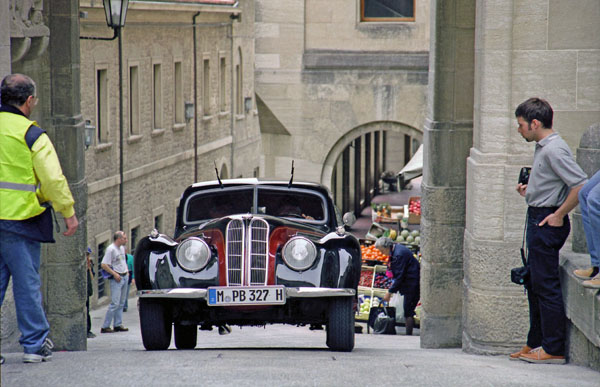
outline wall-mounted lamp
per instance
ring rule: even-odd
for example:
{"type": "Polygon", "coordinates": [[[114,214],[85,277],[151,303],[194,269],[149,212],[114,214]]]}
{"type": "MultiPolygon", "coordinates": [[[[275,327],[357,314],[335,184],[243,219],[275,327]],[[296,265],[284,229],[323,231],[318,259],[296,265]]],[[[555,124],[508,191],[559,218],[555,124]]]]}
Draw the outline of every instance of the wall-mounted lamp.
{"type": "Polygon", "coordinates": [[[252,106],[252,98],[250,97],[245,97],[244,102],[244,106],[246,114],[247,113],[251,110],[252,106]]]}
{"type": "Polygon", "coordinates": [[[90,120],[86,120],[85,122],[84,143],[86,151],[88,149],[90,145],[92,145],[95,134],[95,126],[91,125],[91,121],[90,120]]]}
{"type": "MultiPolygon", "coordinates": [[[[115,40],[119,34],[120,29],[124,27],[125,23],[129,0],[103,0],[104,7],[107,25],[114,30],[114,36],[110,38],[102,37],[80,37],[80,39],[103,40],[115,40]]],[[[87,12],[80,12],[80,17],[87,18],[87,12]],[[81,15],[85,13],[85,17],[81,15]]]]}
{"type": "Polygon", "coordinates": [[[195,106],[193,102],[186,101],[184,107],[184,115],[187,122],[194,118],[195,114],[195,106]]]}
{"type": "Polygon", "coordinates": [[[113,29],[120,28],[124,27],[125,23],[128,5],[129,0],[103,0],[104,7],[106,16],[107,25],[113,29]]]}

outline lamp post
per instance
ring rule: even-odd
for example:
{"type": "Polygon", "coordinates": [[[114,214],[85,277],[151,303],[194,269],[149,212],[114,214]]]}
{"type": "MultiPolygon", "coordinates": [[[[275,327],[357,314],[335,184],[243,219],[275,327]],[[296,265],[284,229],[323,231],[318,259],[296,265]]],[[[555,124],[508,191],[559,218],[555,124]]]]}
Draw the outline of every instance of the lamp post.
{"type": "Polygon", "coordinates": [[[103,0],[103,4],[105,12],[106,20],[108,27],[113,28],[114,34],[112,38],[93,37],[80,37],[81,39],[102,40],[113,40],[118,37],[118,57],[119,79],[119,158],[119,173],[120,177],[119,181],[119,229],[123,231],[123,145],[124,141],[123,128],[123,106],[122,65],[122,37],[121,30],[125,25],[126,18],[129,0],[103,0]]]}

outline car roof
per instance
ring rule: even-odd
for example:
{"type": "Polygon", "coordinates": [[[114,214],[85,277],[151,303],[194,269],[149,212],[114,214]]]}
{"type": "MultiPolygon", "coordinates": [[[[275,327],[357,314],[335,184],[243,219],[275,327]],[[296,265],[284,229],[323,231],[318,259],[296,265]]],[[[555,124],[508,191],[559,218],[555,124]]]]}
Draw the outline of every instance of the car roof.
{"type": "MultiPolygon", "coordinates": [[[[218,187],[222,186],[225,187],[245,185],[266,186],[288,186],[290,181],[256,178],[239,178],[235,179],[222,179],[220,184],[218,180],[198,182],[191,185],[190,188],[197,188],[218,187]]],[[[317,188],[321,190],[325,190],[329,194],[329,190],[321,184],[310,182],[292,182],[291,188],[296,188],[300,187],[305,188],[317,188]]]]}

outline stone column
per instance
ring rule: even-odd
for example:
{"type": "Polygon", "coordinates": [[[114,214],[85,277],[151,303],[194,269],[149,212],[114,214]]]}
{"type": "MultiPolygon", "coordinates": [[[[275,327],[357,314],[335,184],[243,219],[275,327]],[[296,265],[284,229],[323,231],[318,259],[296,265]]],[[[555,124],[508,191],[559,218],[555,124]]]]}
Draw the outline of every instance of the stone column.
{"type": "Polygon", "coordinates": [[[463,276],[463,240],[465,221],[465,197],[466,161],[472,142],[473,113],[475,0],[433,0],[431,4],[431,45],[430,54],[428,108],[424,131],[424,160],[422,190],[423,198],[422,231],[421,296],[423,307],[421,323],[421,346],[427,348],[456,347],[461,345],[462,280],[463,276]]]}
{"type": "MultiPolygon", "coordinates": [[[[49,118],[46,122],[46,128],[50,134],[75,200],[75,208],[80,224],[76,234],[71,237],[65,237],[60,234],[54,235],[58,243],[51,245],[45,245],[44,252],[43,289],[46,311],[51,327],[51,336],[54,341],[56,350],[86,350],[86,321],[85,304],[87,293],[84,254],[87,240],[86,231],[87,183],[85,178],[83,121],[80,111],[80,52],[79,29],[79,0],[56,0],[48,3],[50,35],[49,53],[50,67],[49,71],[50,103],[49,118]]],[[[65,228],[63,219],[58,215],[62,233],[65,228]]]]}
{"type": "Polygon", "coordinates": [[[9,7],[9,0],[0,0],[0,80],[2,79],[11,72],[11,63],[10,40],[10,30],[9,7]]]}

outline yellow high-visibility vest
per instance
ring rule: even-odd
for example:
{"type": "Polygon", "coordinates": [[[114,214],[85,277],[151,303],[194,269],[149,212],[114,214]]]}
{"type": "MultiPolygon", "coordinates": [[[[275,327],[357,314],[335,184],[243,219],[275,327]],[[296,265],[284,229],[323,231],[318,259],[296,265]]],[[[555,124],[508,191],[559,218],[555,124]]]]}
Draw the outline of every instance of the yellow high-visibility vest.
{"type": "Polygon", "coordinates": [[[30,126],[38,124],[23,116],[8,112],[0,112],[0,220],[25,220],[40,214],[46,209],[40,205],[36,194],[37,182],[33,167],[32,154],[25,140],[25,136],[30,126]]]}

